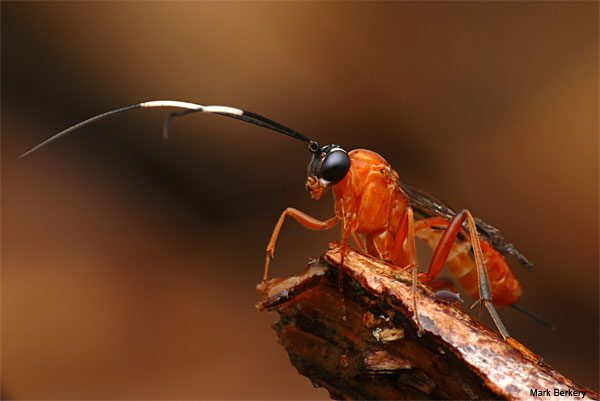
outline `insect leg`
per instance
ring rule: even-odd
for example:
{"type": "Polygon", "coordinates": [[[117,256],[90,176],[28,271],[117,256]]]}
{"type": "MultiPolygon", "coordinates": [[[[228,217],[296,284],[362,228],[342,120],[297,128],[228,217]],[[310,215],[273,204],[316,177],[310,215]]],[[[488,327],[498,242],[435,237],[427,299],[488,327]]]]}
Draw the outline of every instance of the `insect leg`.
{"type": "Polygon", "coordinates": [[[342,230],[342,238],[340,246],[340,261],[339,272],[338,289],[340,296],[340,301],[342,305],[343,315],[342,319],[347,322],[347,311],[344,297],[343,292],[343,268],[345,255],[347,246],[350,238],[354,231],[344,228],[342,230]]]}
{"type": "Polygon", "coordinates": [[[403,249],[405,241],[407,241],[408,251],[408,256],[409,264],[403,268],[406,269],[412,269],[413,273],[413,280],[412,293],[414,318],[421,333],[422,329],[418,316],[416,299],[417,295],[417,277],[418,261],[416,253],[415,238],[415,234],[414,213],[412,207],[407,206],[404,211],[400,226],[396,235],[392,251],[393,255],[403,254],[403,249]]]}
{"type": "Polygon", "coordinates": [[[491,302],[492,296],[489,280],[477,231],[473,218],[468,210],[464,209],[455,216],[448,225],[434,252],[430,266],[427,273],[420,276],[423,281],[429,281],[436,277],[442,269],[447,259],[453,245],[461,229],[463,222],[467,219],[470,239],[475,257],[475,263],[477,268],[479,292],[480,298],[474,303],[472,307],[481,303],[481,306],[485,306],[501,334],[506,339],[511,338],[508,333],[491,302]]]}
{"type": "Polygon", "coordinates": [[[351,232],[351,237],[353,241],[360,251],[361,251],[365,252],[366,250],[363,239],[362,238],[356,231],[352,231],[354,232],[351,232]]]}
{"type": "Polygon", "coordinates": [[[294,208],[287,208],[281,215],[275,227],[267,247],[267,251],[265,269],[263,279],[267,281],[270,261],[274,256],[275,244],[284,221],[285,217],[289,215],[305,227],[314,230],[324,230],[332,228],[339,220],[337,216],[335,216],[324,221],[318,220],[294,208]]]}
{"type": "Polygon", "coordinates": [[[431,289],[436,290],[441,290],[446,289],[448,290],[456,293],[457,291],[455,287],[454,282],[450,279],[446,277],[437,277],[427,282],[427,284],[431,289]]]}
{"type": "Polygon", "coordinates": [[[471,241],[474,251],[479,281],[479,290],[480,298],[473,304],[471,308],[481,302],[486,307],[498,329],[505,340],[509,339],[510,336],[497,313],[492,303],[492,296],[489,279],[486,268],[479,238],[474,220],[472,216],[468,210],[464,209],[466,213],[471,241]]]}

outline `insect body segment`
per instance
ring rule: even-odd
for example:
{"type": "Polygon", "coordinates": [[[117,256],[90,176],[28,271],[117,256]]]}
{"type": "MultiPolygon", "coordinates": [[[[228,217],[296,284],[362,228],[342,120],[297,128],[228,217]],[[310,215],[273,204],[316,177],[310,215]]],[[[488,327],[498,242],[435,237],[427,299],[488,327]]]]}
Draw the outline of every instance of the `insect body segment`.
{"type": "Polygon", "coordinates": [[[405,267],[410,263],[409,250],[410,243],[405,242],[409,223],[402,224],[403,220],[407,220],[405,214],[409,205],[408,201],[397,189],[397,185],[393,171],[387,162],[378,154],[369,150],[359,149],[349,153],[352,162],[350,170],[344,180],[334,187],[335,207],[336,216],[345,220],[344,229],[363,235],[366,250],[373,256],[386,260],[400,267],[405,267]]]}
{"type": "MultiPolygon", "coordinates": [[[[487,241],[480,239],[481,246],[492,292],[492,301],[496,306],[501,307],[514,304],[523,292],[516,278],[504,259],[487,241]]],[[[478,279],[476,265],[471,244],[468,240],[468,234],[461,230],[461,234],[454,243],[446,261],[446,265],[451,273],[460,283],[465,292],[475,298],[479,298],[478,279]]],[[[428,244],[432,249],[436,249],[444,231],[448,225],[448,221],[440,217],[436,217],[419,220],[415,223],[416,227],[415,232],[416,236],[428,244]]],[[[422,279],[428,282],[431,278],[426,275],[422,275],[422,279]]]]}

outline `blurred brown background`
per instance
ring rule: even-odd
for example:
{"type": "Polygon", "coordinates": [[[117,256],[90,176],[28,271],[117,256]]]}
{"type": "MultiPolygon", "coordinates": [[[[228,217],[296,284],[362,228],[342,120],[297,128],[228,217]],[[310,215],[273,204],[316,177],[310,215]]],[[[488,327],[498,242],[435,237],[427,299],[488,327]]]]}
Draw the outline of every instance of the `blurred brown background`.
{"type": "MultiPolygon", "coordinates": [[[[537,267],[532,274],[510,261],[525,290],[520,303],[552,321],[559,329],[553,333],[513,310],[499,311],[511,334],[575,381],[598,390],[598,276],[599,266],[598,3],[223,3],[2,3],[2,386],[3,398],[54,399],[324,399],[327,393],[296,373],[270,327],[277,317],[255,311],[255,286],[262,276],[264,249],[277,217],[289,205],[322,219],[333,215],[331,195],[314,203],[303,188],[308,153],[298,141],[220,116],[196,115],[174,122],[171,141],[164,142],[159,131],[169,110],[142,110],[97,123],[19,162],[15,157],[50,135],[82,119],[113,108],[152,99],[171,99],[242,107],[273,118],[327,144],[333,142],[350,149],[362,147],[380,152],[407,182],[417,185],[499,227],[537,267]]],[[[272,274],[288,274],[303,268],[308,257],[319,255],[340,231],[312,232],[289,220],[279,239],[272,274]]]]}

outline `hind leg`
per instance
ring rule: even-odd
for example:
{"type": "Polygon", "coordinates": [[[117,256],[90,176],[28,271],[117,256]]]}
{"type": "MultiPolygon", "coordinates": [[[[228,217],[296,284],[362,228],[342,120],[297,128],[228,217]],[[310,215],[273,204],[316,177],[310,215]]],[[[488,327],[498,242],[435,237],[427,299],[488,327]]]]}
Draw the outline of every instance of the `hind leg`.
{"type": "Polygon", "coordinates": [[[446,261],[454,243],[461,230],[463,222],[467,220],[469,231],[470,242],[472,246],[477,271],[479,294],[479,299],[471,306],[480,305],[480,314],[483,307],[487,309],[501,334],[507,340],[510,336],[498,315],[492,303],[492,296],[490,284],[478,234],[473,218],[468,210],[462,209],[448,224],[435,250],[427,273],[420,276],[423,281],[430,281],[438,275],[442,269],[446,261]]]}

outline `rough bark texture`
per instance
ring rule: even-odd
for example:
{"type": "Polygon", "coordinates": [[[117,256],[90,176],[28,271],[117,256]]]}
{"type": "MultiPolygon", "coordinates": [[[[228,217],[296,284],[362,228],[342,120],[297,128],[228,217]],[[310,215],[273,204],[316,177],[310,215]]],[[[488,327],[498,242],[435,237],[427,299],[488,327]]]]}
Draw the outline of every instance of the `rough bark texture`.
{"type": "Polygon", "coordinates": [[[274,325],[280,342],[286,349],[294,366],[316,386],[325,387],[334,399],[501,399],[517,400],[534,399],[530,389],[549,390],[551,394],[538,399],[580,400],[582,395],[555,395],[553,391],[586,391],[585,399],[598,399],[598,394],[576,384],[546,364],[516,341],[507,343],[496,334],[454,306],[433,297],[433,293],[424,285],[418,285],[417,308],[424,332],[419,334],[413,317],[412,296],[412,277],[408,272],[396,270],[393,266],[351,249],[347,251],[343,267],[346,320],[338,291],[340,253],[338,245],[333,243],[325,255],[309,264],[306,270],[295,276],[273,279],[260,284],[257,288],[264,298],[256,307],[260,310],[278,311],[281,320],[274,325]]]}

